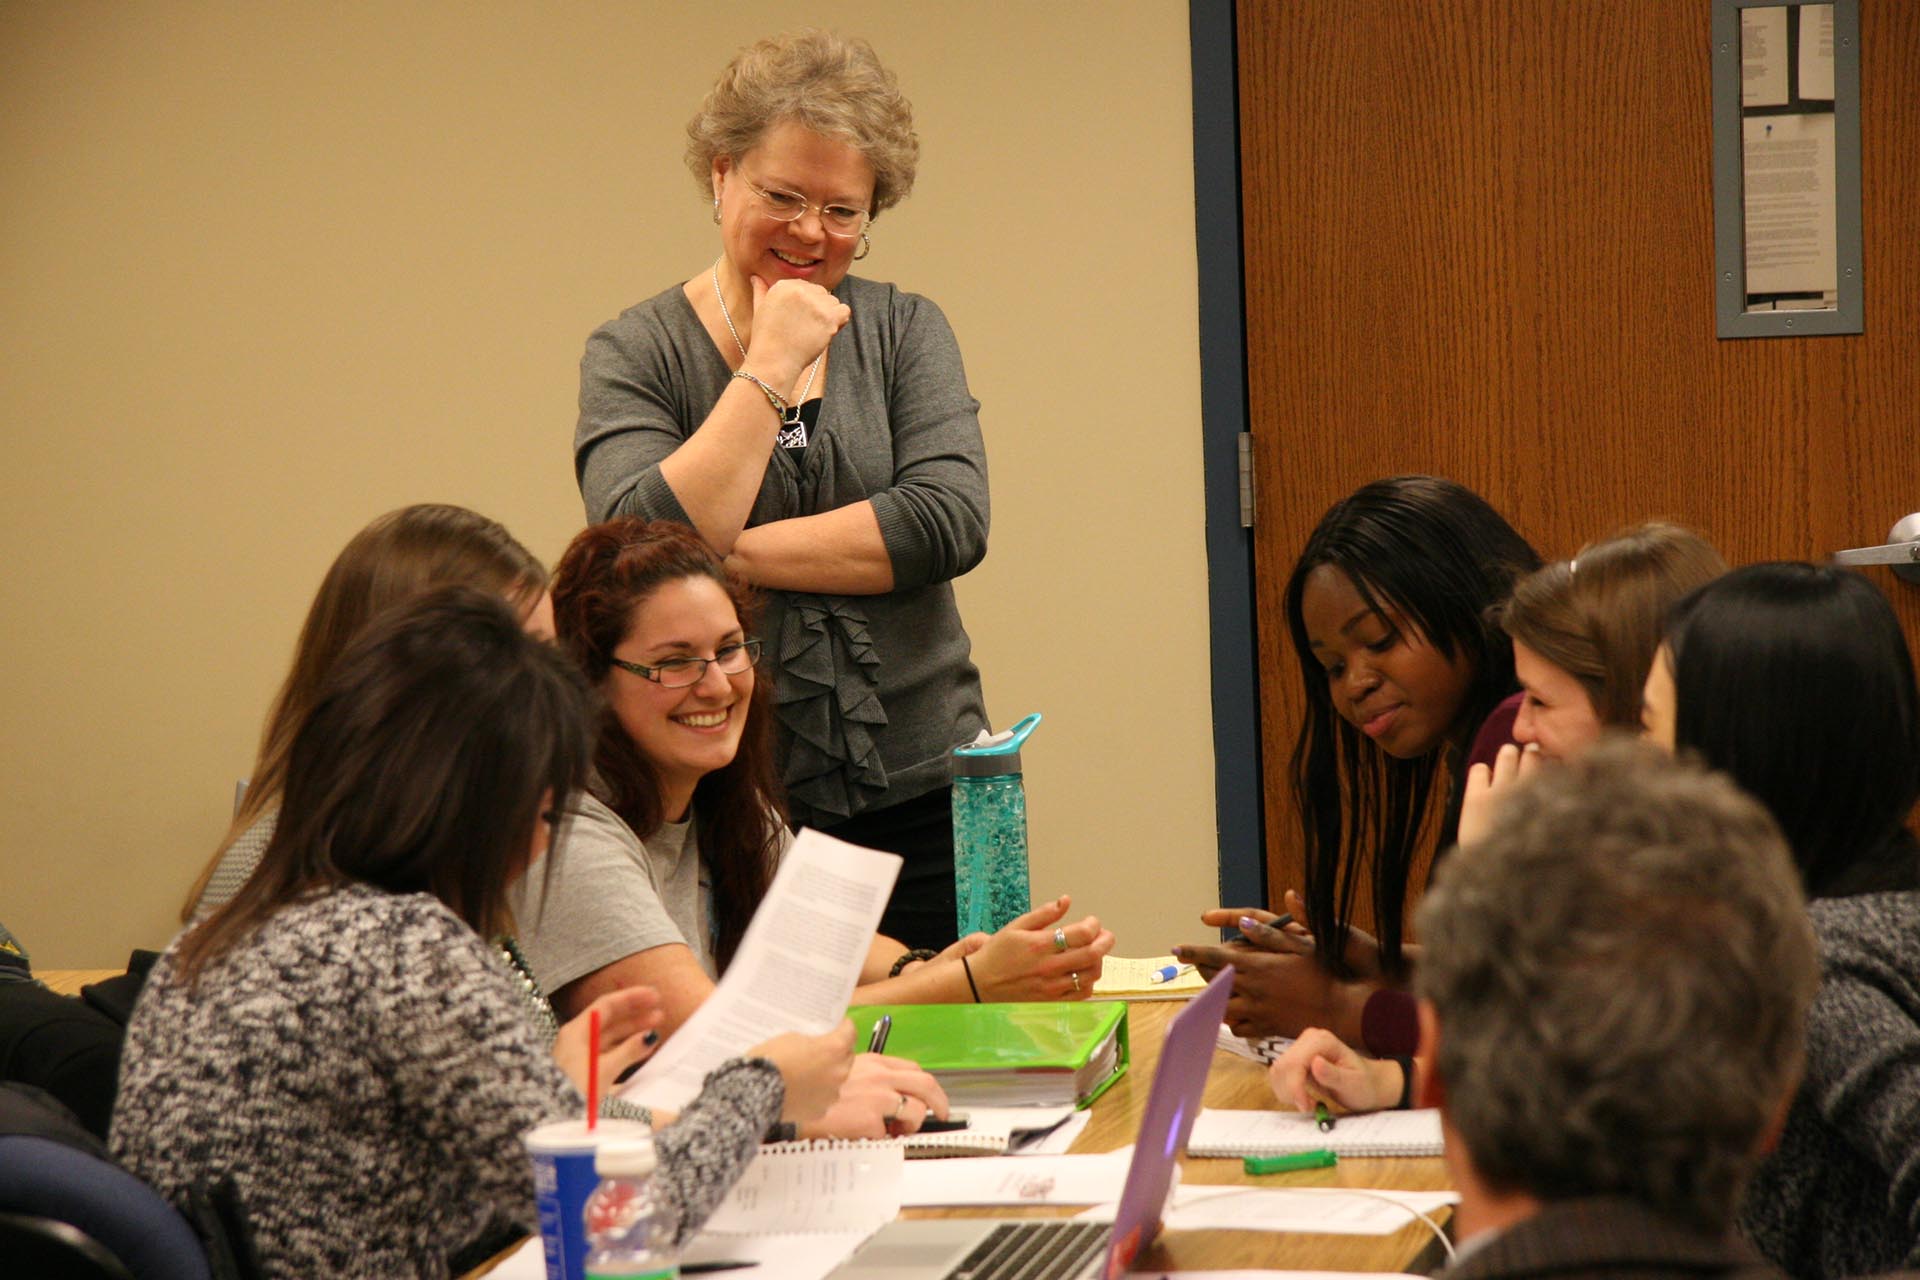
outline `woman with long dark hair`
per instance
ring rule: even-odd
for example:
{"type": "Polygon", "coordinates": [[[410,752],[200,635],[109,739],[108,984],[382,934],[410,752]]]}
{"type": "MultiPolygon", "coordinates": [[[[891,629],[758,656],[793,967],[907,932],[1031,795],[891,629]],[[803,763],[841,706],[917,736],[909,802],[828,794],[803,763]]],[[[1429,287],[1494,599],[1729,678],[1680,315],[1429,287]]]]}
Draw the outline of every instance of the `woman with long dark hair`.
{"type": "MultiPolygon", "coordinates": [[[[1690,531],[1666,522],[1647,522],[1583,547],[1574,558],[1547,565],[1519,579],[1496,617],[1512,643],[1515,676],[1522,689],[1502,704],[1477,736],[1457,833],[1467,844],[1486,826],[1500,790],[1543,760],[1576,760],[1609,729],[1639,728],[1645,679],[1662,640],[1668,612],[1677,601],[1727,570],[1714,547],[1690,531]]],[[[1386,1058],[1368,1058],[1323,1027],[1305,1028],[1272,1064],[1269,1081],[1282,1103],[1305,1109],[1322,1100],[1339,1111],[1378,1111],[1411,1094],[1412,1050],[1404,1031],[1386,1058]]],[[[1410,995],[1383,991],[1368,998],[1367,1016],[1377,1049],[1392,1006],[1399,1004],[1398,1023],[1411,1028],[1417,1017],[1410,995]]]]}
{"type": "Polygon", "coordinates": [[[1741,1226],[1763,1253],[1794,1276],[1847,1276],[1908,1269],[1920,1262],[1920,881],[1920,848],[1905,825],[1920,794],[1920,700],[1907,641],[1887,600],[1867,579],[1849,570],[1778,562],[1737,569],[1678,605],[1644,691],[1648,735],[1726,772],[1770,810],[1786,836],[1810,900],[1809,912],[1821,950],[1822,984],[1808,1015],[1805,1074],[1777,1145],[1749,1187],[1741,1226]]]}
{"type": "MultiPolygon", "coordinates": [[[[626,517],[583,530],[562,556],[553,582],[559,640],[602,694],[593,791],[574,800],[576,813],[547,884],[527,883],[515,908],[527,953],[564,1010],[577,1009],[602,991],[638,982],[660,989],[669,1034],[705,999],[733,955],[791,839],[772,763],[770,685],[756,669],[756,599],[692,530],[676,523],[626,517]]],[[[1065,897],[1051,901],[992,935],[973,935],[942,954],[914,950],[881,934],[872,940],[857,1003],[1073,999],[1089,994],[1114,937],[1092,916],[1069,922],[1065,897]]],[[[917,1121],[931,1082],[914,1075],[895,1087],[915,1099],[899,1119],[917,1121]]]]}
{"type": "MultiPolygon", "coordinates": [[[[420,598],[370,625],[315,688],[312,705],[290,739],[277,824],[257,870],[231,900],[178,937],[154,967],[130,1023],[111,1138],[115,1156],[178,1205],[229,1181],[267,1274],[447,1275],[450,1257],[502,1226],[534,1228],[534,1196],[521,1135],[536,1123],[579,1115],[589,1059],[585,1019],[568,1024],[549,1049],[485,940],[508,926],[507,887],[542,858],[559,818],[555,803],[583,783],[590,757],[589,692],[564,657],[524,635],[521,622],[497,597],[455,587],[420,598]]],[[[660,1135],[662,1187],[691,1233],[737,1176],[772,1123],[813,1118],[836,1094],[851,1061],[851,1025],[822,1037],[781,1036],[714,1071],[696,1102],[660,1135]]],[[[600,1000],[608,1071],[645,1058],[659,1011],[654,993],[634,988],[600,1000]]]]}
{"type": "MultiPolygon", "coordinates": [[[[1286,935],[1268,910],[1241,907],[1203,913],[1205,924],[1242,927],[1252,941],[1225,947],[1181,947],[1175,952],[1208,973],[1230,961],[1238,969],[1227,1021],[1244,1035],[1294,1035],[1307,1026],[1331,1027],[1347,1041],[1367,1043],[1365,1010],[1374,991],[1404,983],[1409,965],[1402,941],[1410,886],[1417,866],[1454,842],[1470,746],[1488,715],[1515,691],[1512,648],[1492,616],[1518,576],[1539,566],[1535,551],[1485,500],[1459,484],[1430,476],[1400,476],[1369,483],[1330,508],[1307,540],[1284,589],[1285,612],[1305,691],[1306,711],[1292,759],[1292,786],[1305,852],[1304,896],[1292,899],[1306,932],[1286,935]],[[1350,925],[1363,894],[1372,907],[1378,941],[1350,925]]],[[[1370,1042],[1400,1053],[1412,1047],[1398,1016],[1370,1042]]]]}

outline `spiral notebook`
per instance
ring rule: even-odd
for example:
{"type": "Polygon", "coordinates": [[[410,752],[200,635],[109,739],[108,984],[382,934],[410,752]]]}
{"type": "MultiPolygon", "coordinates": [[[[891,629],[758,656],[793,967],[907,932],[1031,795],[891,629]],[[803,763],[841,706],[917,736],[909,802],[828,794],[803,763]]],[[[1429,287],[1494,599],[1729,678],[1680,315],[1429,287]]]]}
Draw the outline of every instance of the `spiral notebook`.
{"type": "Polygon", "coordinates": [[[1438,1110],[1428,1109],[1339,1116],[1331,1132],[1320,1132],[1312,1115],[1293,1111],[1205,1109],[1195,1121],[1188,1147],[1189,1155],[1216,1157],[1263,1156],[1324,1149],[1343,1157],[1438,1156],[1444,1151],[1438,1110]]]}
{"type": "Polygon", "coordinates": [[[968,1120],[966,1129],[908,1135],[903,1142],[907,1159],[1005,1155],[1028,1142],[1042,1138],[1070,1120],[1078,1113],[1072,1105],[1063,1105],[1055,1107],[969,1108],[962,1112],[968,1120]]]}

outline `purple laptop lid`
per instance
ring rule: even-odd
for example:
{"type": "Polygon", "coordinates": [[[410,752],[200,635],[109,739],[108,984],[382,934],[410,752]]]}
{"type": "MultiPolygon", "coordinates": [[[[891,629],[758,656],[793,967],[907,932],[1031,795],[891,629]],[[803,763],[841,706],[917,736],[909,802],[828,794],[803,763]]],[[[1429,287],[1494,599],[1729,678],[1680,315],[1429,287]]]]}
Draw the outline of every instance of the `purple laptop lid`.
{"type": "Polygon", "coordinates": [[[1234,976],[1234,969],[1227,965],[1168,1025],[1114,1224],[1101,1276],[1112,1280],[1124,1274],[1136,1256],[1156,1238],[1173,1175],[1201,1106],[1204,1089],[1234,976]]]}

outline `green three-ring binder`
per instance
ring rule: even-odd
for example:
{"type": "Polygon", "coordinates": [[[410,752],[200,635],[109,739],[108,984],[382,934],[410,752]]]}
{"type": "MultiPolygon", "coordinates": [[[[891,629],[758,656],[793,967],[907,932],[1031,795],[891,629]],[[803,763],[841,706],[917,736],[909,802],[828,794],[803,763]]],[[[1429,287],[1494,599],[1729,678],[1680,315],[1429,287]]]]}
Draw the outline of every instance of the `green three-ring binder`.
{"type": "Polygon", "coordinates": [[[847,1012],[856,1025],[857,1043],[864,1044],[881,1015],[893,1017],[884,1053],[914,1061],[937,1078],[955,1106],[1071,1104],[1086,1108],[1126,1071],[1130,1058],[1126,1004],[1103,1002],[856,1006],[847,1012]]]}

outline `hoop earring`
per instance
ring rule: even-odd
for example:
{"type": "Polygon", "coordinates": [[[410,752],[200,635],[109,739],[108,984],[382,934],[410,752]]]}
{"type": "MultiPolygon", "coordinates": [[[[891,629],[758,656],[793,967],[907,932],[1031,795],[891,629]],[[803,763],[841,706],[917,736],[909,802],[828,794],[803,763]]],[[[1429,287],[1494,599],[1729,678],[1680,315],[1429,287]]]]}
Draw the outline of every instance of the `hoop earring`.
{"type": "Polygon", "coordinates": [[[720,199],[717,195],[713,200],[712,220],[715,225],[719,225],[721,221],[720,206],[720,199]]]}
{"type": "Polygon", "coordinates": [[[861,235],[862,246],[860,252],[853,256],[852,261],[858,261],[864,259],[869,253],[871,249],[871,242],[867,234],[863,231],[861,235]]]}

